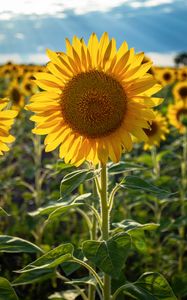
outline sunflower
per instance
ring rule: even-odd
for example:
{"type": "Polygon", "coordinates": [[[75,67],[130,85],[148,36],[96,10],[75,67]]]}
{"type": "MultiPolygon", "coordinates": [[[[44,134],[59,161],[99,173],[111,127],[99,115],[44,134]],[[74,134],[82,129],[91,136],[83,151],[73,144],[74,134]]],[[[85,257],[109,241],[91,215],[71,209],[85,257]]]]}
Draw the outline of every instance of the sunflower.
{"type": "Polygon", "coordinates": [[[187,101],[187,80],[186,82],[184,81],[182,82],[180,82],[176,83],[174,87],[172,93],[173,91],[173,95],[176,101],[181,100],[185,101],[186,99],[187,101]]]}
{"type": "Polygon", "coordinates": [[[8,79],[7,78],[9,79],[11,77],[12,71],[11,66],[7,64],[3,66],[2,65],[1,72],[1,77],[8,79]]]}
{"type": "Polygon", "coordinates": [[[155,118],[150,125],[150,128],[148,129],[144,129],[144,131],[148,137],[148,139],[144,144],[144,150],[146,150],[150,149],[154,146],[160,146],[160,144],[161,140],[165,140],[166,139],[165,135],[169,132],[166,119],[161,113],[157,112],[155,112],[155,118]]]}
{"type": "Polygon", "coordinates": [[[187,130],[187,101],[179,101],[174,104],[171,104],[168,109],[168,117],[170,124],[177,128],[178,129],[180,133],[185,133],[187,130]]]}
{"type": "Polygon", "coordinates": [[[25,103],[23,95],[21,92],[21,89],[19,84],[17,80],[13,80],[10,84],[9,88],[6,92],[6,96],[9,98],[12,103],[12,105],[13,109],[18,110],[23,107],[25,103]]]}
{"type": "Polygon", "coordinates": [[[35,75],[37,85],[45,91],[38,93],[31,98],[31,103],[25,107],[37,114],[30,118],[37,123],[33,133],[41,135],[47,135],[44,142],[46,146],[45,151],[51,151],[60,146],[59,151],[60,158],[64,158],[65,162],[69,162],[78,166],[86,159],[96,165],[99,161],[106,163],[109,157],[114,162],[119,161],[123,150],[130,151],[132,148],[132,141],[131,134],[142,140],[148,139],[143,128],[149,128],[149,122],[154,119],[154,115],[152,107],[161,103],[162,99],[149,97],[161,89],[151,75],[147,73],[151,66],[151,62],[141,64],[144,57],[143,53],[135,54],[133,49],[128,49],[128,44],[124,41],[117,51],[114,38],[110,40],[107,33],[103,34],[99,41],[95,33],[92,33],[87,46],[83,39],[79,39],[75,36],[72,43],[67,39],[66,42],[67,52],[54,52],[48,49],[47,54],[51,60],[46,67],[50,73],[40,72],[35,75]]]}
{"type": "Polygon", "coordinates": [[[33,81],[34,77],[33,78],[33,73],[29,72],[28,72],[24,78],[22,82],[21,87],[23,94],[27,97],[32,95],[37,91],[37,87],[33,81]]]}
{"type": "Polygon", "coordinates": [[[181,81],[186,81],[187,79],[187,67],[185,67],[178,69],[178,70],[177,74],[178,72],[177,77],[180,82],[181,81]]]}
{"type": "Polygon", "coordinates": [[[12,125],[17,114],[17,111],[12,110],[8,110],[4,109],[6,108],[8,103],[7,99],[0,99],[0,155],[3,155],[3,152],[5,152],[9,150],[9,148],[6,143],[10,143],[14,141],[14,137],[8,133],[12,125]]]}
{"type": "Polygon", "coordinates": [[[173,84],[176,79],[176,75],[174,70],[169,68],[159,68],[161,69],[157,69],[156,76],[157,80],[164,86],[168,85],[173,84]]]}

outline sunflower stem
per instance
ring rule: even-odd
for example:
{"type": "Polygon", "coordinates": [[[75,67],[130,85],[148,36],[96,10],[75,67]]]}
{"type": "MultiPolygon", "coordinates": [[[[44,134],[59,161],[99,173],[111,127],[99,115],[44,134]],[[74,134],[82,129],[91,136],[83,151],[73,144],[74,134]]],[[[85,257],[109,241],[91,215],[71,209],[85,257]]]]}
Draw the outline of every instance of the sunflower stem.
{"type": "Polygon", "coordinates": [[[155,177],[155,179],[159,178],[160,174],[160,167],[157,157],[157,153],[156,148],[154,145],[151,149],[152,160],[153,164],[153,173],[155,177]]]}
{"type": "MultiPolygon", "coordinates": [[[[92,211],[92,223],[91,238],[92,240],[96,240],[97,238],[97,222],[95,214],[92,211]]],[[[89,285],[89,287],[88,296],[89,300],[95,300],[96,289],[95,286],[91,285],[89,285]]],[[[96,199],[97,195],[97,190],[96,185],[94,180],[93,182],[93,192],[94,200],[96,199]]],[[[93,201],[92,205],[94,208],[95,210],[95,204],[93,201]]]]}
{"type": "Polygon", "coordinates": [[[41,165],[42,151],[41,140],[41,136],[36,135],[35,137],[34,135],[34,160],[36,169],[35,176],[35,199],[37,207],[40,207],[41,203],[41,178],[40,180],[41,174],[41,165]]]}
{"type": "MultiPolygon", "coordinates": [[[[157,150],[155,146],[154,145],[151,149],[152,161],[153,165],[153,169],[154,179],[157,180],[160,176],[160,166],[159,162],[157,158],[157,150]]],[[[161,260],[161,247],[160,236],[159,234],[156,238],[155,253],[157,258],[156,261],[156,267],[158,271],[159,271],[161,260]]],[[[154,201],[154,211],[155,219],[156,223],[160,224],[161,212],[161,208],[159,204],[160,203],[156,201],[159,199],[156,199],[155,203],[154,201]]]]}
{"type": "MultiPolygon", "coordinates": [[[[101,209],[102,229],[102,238],[105,242],[106,241],[109,239],[109,232],[110,228],[109,227],[110,217],[110,213],[108,203],[108,195],[107,190],[108,186],[107,181],[107,168],[106,164],[101,164],[101,182],[100,199],[101,209]]],[[[103,298],[103,300],[109,300],[111,297],[111,279],[109,275],[105,273],[104,276],[103,298]]]]}

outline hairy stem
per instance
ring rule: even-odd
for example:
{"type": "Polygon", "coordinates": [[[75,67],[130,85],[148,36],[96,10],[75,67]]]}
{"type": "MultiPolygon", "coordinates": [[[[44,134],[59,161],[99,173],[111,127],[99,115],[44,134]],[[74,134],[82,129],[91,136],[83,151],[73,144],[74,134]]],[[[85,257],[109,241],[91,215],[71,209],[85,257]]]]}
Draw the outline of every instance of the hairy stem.
{"type": "MultiPolygon", "coordinates": [[[[106,241],[109,239],[109,229],[110,231],[109,225],[110,219],[110,214],[108,204],[107,182],[107,169],[106,164],[102,164],[101,167],[101,183],[100,188],[101,186],[100,195],[101,210],[102,228],[102,239],[106,241]]],[[[104,275],[104,279],[103,296],[103,300],[109,300],[111,297],[111,279],[109,275],[105,274],[104,275]]]]}
{"type": "MultiPolygon", "coordinates": [[[[97,238],[97,222],[96,222],[97,220],[95,215],[92,211],[92,225],[91,236],[92,240],[96,240],[97,238]]],[[[96,289],[95,286],[91,285],[90,284],[88,292],[88,296],[89,300],[95,300],[96,289]]],[[[97,195],[97,190],[96,185],[94,180],[93,183],[93,189],[94,203],[93,201],[92,205],[95,209],[96,202],[95,199],[96,201],[97,195]]]]}

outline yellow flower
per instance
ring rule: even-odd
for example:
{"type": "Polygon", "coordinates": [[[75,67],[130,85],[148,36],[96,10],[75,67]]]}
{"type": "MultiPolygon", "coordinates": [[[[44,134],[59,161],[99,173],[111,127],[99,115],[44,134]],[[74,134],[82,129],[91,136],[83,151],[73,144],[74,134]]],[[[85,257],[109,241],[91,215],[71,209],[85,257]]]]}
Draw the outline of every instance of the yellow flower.
{"type": "Polygon", "coordinates": [[[5,109],[6,108],[8,103],[7,99],[0,99],[0,155],[3,155],[3,152],[5,152],[9,150],[9,148],[6,143],[10,143],[14,141],[14,137],[8,133],[12,125],[17,114],[17,111],[5,109]]]}
{"type": "Polygon", "coordinates": [[[6,95],[10,100],[12,103],[12,108],[16,110],[20,110],[24,105],[25,103],[23,95],[21,91],[20,85],[19,84],[17,80],[13,80],[10,84],[10,85],[7,91],[6,90],[6,95]]]}
{"type": "Polygon", "coordinates": [[[184,81],[187,80],[187,67],[183,67],[183,68],[178,69],[177,75],[177,79],[180,81],[184,81]]]}
{"type": "Polygon", "coordinates": [[[187,101],[179,101],[174,104],[171,104],[168,109],[168,116],[170,124],[177,128],[178,129],[180,133],[185,133],[187,129],[187,101]]]}
{"type": "Polygon", "coordinates": [[[187,80],[186,82],[184,81],[182,82],[180,82],[176,83],[174,87],[172,92],[173,92],[174,99],[177,101],[179,100],[183,100],[183,101],[187,100],[187,80]]]}
{"type": "Polygon", "coordinates": [[[37,123],[36,127],[33,132],[40,135],[48,135],[45,139],[46,151],[51,151],[60,146],[59,153],[60,158],[64,158],[65,162],[69,162],[78,166],[85,160],[91,161],[94,165],[100,161],[105,162],[110,158],[114,162],[119,161],[123,150],[130,151],[132,148],[132,141],[131,134],[142,140],[146,140],[147,137],[143,129],[149,127],[148,122],[154,119],[154,114],[151,108],[152,107],[161,103],[163,99],[157,98],[151,98],[150,96],[160,90],[160,86],[156,82],[147,72],[151,66],[150,62],[142,64],[144,53],[135,54],[134,49],[128,49],[128,45],[125,41],[117,51],[116,47],[116,43],[114,39],[110,40],[107,33],[104,33],[99,41],[96,34],[92,33],[87,46],[83,39],[79,39],[75,36],[71,45],[67,38],[66,43],[67,53],[47,51],[48,56],[52,60],[48,63],[47,68],[51,73],[40,72],[35,75],[37,85],[45,91],[34,95],[31,99],[31,104],[26,107],[37,114],[30,118],[37,123]]]}
{"type": "Polygon", "coordinates": [[[27,73],[24,77],[24,78],[21,85],[21,89],[23,93],[26,97],[33,95],[38,89],[34,82],[33,83],[34,76],[33,78],[33,73],[27,73]]]}
{"type": "Polygon", "coordinates": [[[155,112],[155,118],[150,125],[150,128],[148,129],[144,129],[144,131],[148,137],[148,139],[144,144],[144,150],[146,150],[150,149],[154,146],[160,146],[160,144],[161,140],[165,140],[166,139],[165,135],[169,132],[166,119],[161,113],[157,112],[155,112]]]}
{"type": "Polygon", "coordinates": [[[176,77],[175,70],[168,68],[157,68],[157,70],[156,75],[155,75],[158,81],[164,86],[174,83],[174,82],[176,79],[176,77]]]}

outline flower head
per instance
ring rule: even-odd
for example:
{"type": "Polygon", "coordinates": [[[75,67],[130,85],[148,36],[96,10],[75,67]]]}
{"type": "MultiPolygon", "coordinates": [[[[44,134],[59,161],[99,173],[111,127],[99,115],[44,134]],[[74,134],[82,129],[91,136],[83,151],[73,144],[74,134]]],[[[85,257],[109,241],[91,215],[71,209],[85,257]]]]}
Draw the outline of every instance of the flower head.
{"type": "Polygon", "coordinates": [[[158,81],[164,86],[168,85],[173,84],[176,79],[176,77],[175,70],[174,70],[170,68],[162,68],[158,69],[157,67],[156,75],[155,75],[158,81]]]}
{"type": "Polygon", "coordinates": [[[9,147],[6,145],[14,141],[15,138],[11,135],[10,136],[9,131],[11,127],[18,112],[14,110],[6,109],[8,103],[7,99],[0,99],[0,155],[3,155],[3,152],[5,152],[9,150],[9,147]]]}
{"type": "Polygon", "coordinates": [[[187,67],[183,67],[177,70],[177,79],[180,81],[186,81],[187,79],[187,67]]]}
{"type": "Polygon", "coordinates": [[[179,101],[174,104],[171,104],[168,109],[168,116],[170,124],[177,128],[178,129],[180,133],[185,133],[187,130],[187,101],[179,101]]]}
{"type": "Polygon", "coordinates": [[[19,111],[22,107],[23,108],[25,103],[23,94],[22,93],[20,88],[19,83],[18,81],[14,79],[10,84],[9,87],[6,92],[6,96],[9,98],[12,103],[12,108],[19,111]]]}
{"type": "Polygon", "coordinates": [[[153,63],[150,62],[142,64],[144,53],[135,54],[134,49],[129,49],[126,42],[122,43],[119,49],[116,48],[116,43],[114,39],[110,40],[107,33],[103,34],[99,41],[95,33],[92,33],[87,46],[83,39],[79,39],[75,36],[71,44],[67,38],[66,45],[67,49],[66,53],[48,50],[47,53],[51,61],[47,64],[47,68],[50,73],[40,72],[35,75],[37,85],[44,91],[35,95],[31,98],[31,104],[26,108],[36,113],[30,118],[37,123],[33,133],[47,135],[45,139],[46,151],[51,151],[60,146],[59,156],[66,161],[79,166],[85,159],[96,165],[99,161],[106,162],[109,158],[115,162],[119,161],[123,150],[130,151],[132,148],[132,141],[131,134],[142,140],[148,139],[143,128],[149,128],[148,122],[154,119],[153,106],[160,104],[162,100],[159,98],[151,98],[151,95],[160,90],[160,85],[158,85],[151,75],[147,73],[153,63]]]}
{"type": "Polygon", "coordinates": [[[150,149],[154,146],[160,146],[160,144],[161,140],[165,140],[166,139],[166,135],[169,131],[166,119],[161,113],[157,112],[155,112],[155,118],[150,125],[150,128],[148,129],[144,129],[144,131],[148,137],[148,139],[144,144],[144,150],[146,150],[150,149]]]}
{"type": "Polygon", "coordinates": [[[173,91],[173,95],[176,101],[180,100],[187,101],[187,81],[182,81],[184,82],[180,82],[176,83],[174,87],[172,93],[173,91]]]}

